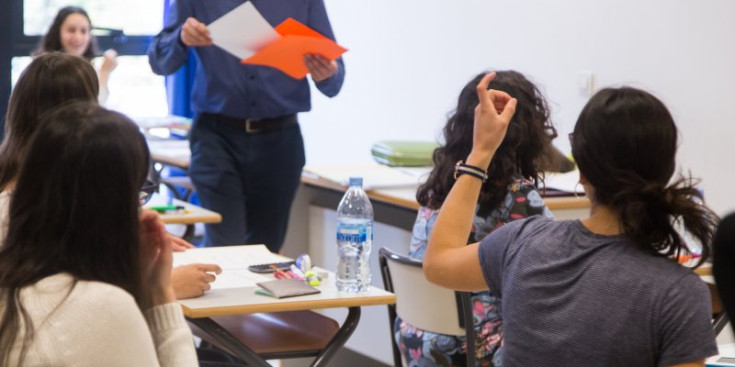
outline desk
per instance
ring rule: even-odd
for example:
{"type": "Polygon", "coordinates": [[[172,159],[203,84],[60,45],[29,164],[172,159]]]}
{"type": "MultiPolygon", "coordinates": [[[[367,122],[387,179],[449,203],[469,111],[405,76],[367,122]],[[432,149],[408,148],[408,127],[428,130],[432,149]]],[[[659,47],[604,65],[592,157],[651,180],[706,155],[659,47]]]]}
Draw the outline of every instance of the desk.
{"type": "MultiPolygon", "coordinates": [[[[362,306],[394,304],[396,300],[395,295],[375,287],[371,287],[368,292],[357,294],[347,294],[338,292],[335,285],[336,276],[331,272],[318,288],[322,291],[318,294],[281,299],[254,294],[255,286],[244,280],[251,274],[244,274],[242,267],[250,264],[283,260],[281,256],[268,253],[265,246],[236,246],[221,248],[211,248],[195,249],[175,254],[175,263],[180,264],[188,262],[218,262],[224,271],[213,285],[213,289],[201,297],[179,301],[188,320],[224,345],[251,366],[270,366],[247,346],[243,345],[228,332],[210,318],[216,316],[239,315],[253,313],[310,310],[330,308],[348,308],[349,314],[337,333],[312,363],[312,366],[324,366],[337,351],[347,340],[357,326],[360,316],[362,306]],[[228,270],[232,270],[231,274],[237,276],[236,272],[240,271],[241,280],[245,286],[239,287],[218,286],[218,282],[228,275],[228,270]]],[[[231,285],[230,280],[223,280],[231,285]]]]}
{"type": "MultiPolygon", "coordinates": [[[[217,223],[221,222],[222,218],[220,214],[215,212],[184,201],[173,199],[170,204],[184,207],[184,212],[159,213],[160,220],[165,224],[179,224],[186,225],[185,233],[181,237],[185,239],[194,234],[194,224],[199,223],[217,223]]],[[[153,206],[169,204],[166,199],[155,193],[150,201],[143,208],[149,208],[153,206]]]]}

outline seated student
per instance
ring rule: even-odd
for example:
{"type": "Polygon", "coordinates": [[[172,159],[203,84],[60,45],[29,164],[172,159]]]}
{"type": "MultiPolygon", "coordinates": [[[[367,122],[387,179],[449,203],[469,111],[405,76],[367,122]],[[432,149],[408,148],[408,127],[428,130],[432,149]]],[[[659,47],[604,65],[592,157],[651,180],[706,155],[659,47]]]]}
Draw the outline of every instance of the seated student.
{"type": "Polygon", "coordinates": [[[46,115],[39,124],[21,164],[11,202],[7,238],[0,252],[0,358],[4,366],[39,366],[43,365],[96,366],[198,366],[191,333],[178,304],[171,284],[172,246],[156,212],[140,210],[138,194],[147,174],[149,159],[146,143],[135,124],[120,114],[103,109],[94,103],[79,102],[58,109],[46,115]]]}
{"type": "MultiPolygon", "coordinates": [[[[97,56],[97,47],[95,39],[91,32],[92,26],[90,18],[84,9],[74,6],[68,6],[59,10],[47,32],[42,38],[35,54],[58,51],[81,57],[90,62],[97,56]]],[[[117,67],[116,52],[111,49],[104,52],[103,59],[99,72],[99,91],[98,96],[100,103],[105,103],[109,95],[108,83],[110,74],[117,67]]]]}
{"type": "MultiPolygon", "coordinates": [[[[708,249],[716,220],[714,213],[694,200],[699,194],[689,179],[681,178],[668,185],[676,166],[677,130],[670,113],[658,99],[644,91],[624,87],[602,90],[594,95],[581,112],[572,136],[572,152],[580,170],[580,179],[592,203],[590,216],[582,220],[552,221],[539,215],[510,223],[485,237],[481,242],[465,246],[482,181],[468,174],[460,174],[444,204],[431,234],[424,262],[424,273],[430,281],[449,288],[463,290],[490,289],[502,298],[503,340],[503,366],[702,366],[705,358],[717,353],[711,321],[710,297],[707,287],[695,273],[672,260],[672,256],[689,250],[672,225],[674,218],[683,220],[685,228],[703,244],[703,260],[708,257],[708,249]]],[[[498,149],[518,103],[506,93],[487,88],[494,75],[489,73],[478,85],[479,106],[476,111],[472,149],[465,163],[486,170],[498,149]]]]}
{"type": "MultiPolygon", "coordinates": [[[[11,95],[6,116],[5,137],[0,148],[0,239],[4,239],[7,222],[7,212],[19,169],[19,161],[29,145],[30,137],[42,125],[39,116],[55,107],[71,101],[96,101],[98,90],[98,83],[94,70],[90,64],[82,59],[64,53],[54,52],[37,56],[20,76],[11,95]]],[[[175,268],[172,276],[175,290],[178,298],[187,298],[199,296],[210,289],[210,283],[216,279],[213,273],[220,273],[221,269],[215,264],[193,264],[175,268]]],[[[182,239],[170,236],[176,250],[183,250],[192,246],[182,239]]]]}
{"type": "MultiPolygon", "coordinates": [[[[544,98],[535,86],[520,73],[513,71],[498,71],[492,87],[520,97],[519,109],[512,120],[506,137],[493,158],[488,180],[483,184],[471,221],[472,227],[468,242],[481,241],[486,235],[501,226],[514,220],[537,214],[551,215],[532,182],[540,176],[536,166],[543,152],[550,150],[549,146],[556,133],[548,118],[549,114],[544,98]]],[[[427,181],[418,188],[417,201],[421,204],[413,231],[409,256],[419,259],[423,259],[428,239],[441,207],[454,182],[454,170],[456,162],[467,157],[472,147],[473,116],[478,100],[475,89],[485,73],[474,77],[461,91],[455,111],[449,118],[443,130],[445,143],[433,152],[434,167],[427,181]]],[[[419,329],[398,317],[395,322],[396,342],[404,358],[410,365],[431,366],[466,366],[466,355],[465,338],[436,334],[419,329]]],[[[496,350],[500,347],[502,338],[499,310],[500,299],[490,291],[476,292],[472,297],[475,320],[477,360],[481,366],[499,366],[496,350]]]]}
{"type": "Polygon", "coordinates": [[[720,221],[713,243],[713,266],[712,271],[715,281],[718,293],[725,311],[731,320],[730,324],[735,332],[735,300],[735,213],[730,213],[720,221]]]}

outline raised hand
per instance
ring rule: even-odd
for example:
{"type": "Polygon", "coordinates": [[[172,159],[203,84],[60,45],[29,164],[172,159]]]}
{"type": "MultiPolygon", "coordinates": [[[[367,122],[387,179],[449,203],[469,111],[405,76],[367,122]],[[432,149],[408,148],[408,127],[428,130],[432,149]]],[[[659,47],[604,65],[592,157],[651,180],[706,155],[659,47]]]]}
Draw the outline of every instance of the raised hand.
{"type": "Polygon", "coordinates": [[[477,92],[479,103],[475,109],[473,139],[473,146],[471,154],[480,166],[484,168],[488,166],[493,155],[504,139],[508,126],[513,115],[518,101],[507,93],[487,88],[495,77],[497,73],[493,72],[486,75],[477,85],[477,92]]]}

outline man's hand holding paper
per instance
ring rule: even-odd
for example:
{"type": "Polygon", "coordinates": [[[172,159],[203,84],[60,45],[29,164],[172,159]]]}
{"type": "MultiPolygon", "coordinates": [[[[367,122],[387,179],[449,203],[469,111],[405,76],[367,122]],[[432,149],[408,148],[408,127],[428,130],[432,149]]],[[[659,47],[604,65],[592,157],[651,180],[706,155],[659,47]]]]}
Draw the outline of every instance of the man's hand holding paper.
{"type": "Polygon", "coordinates": [[[210,33],[205,24],[190,16],[183,25],[180,38],[183,44],[187,46],[208,46],[212,44],[212,40],[210,36],[210,33]]]}
{"type": "Polygon", "coordinates": [[[314,82],[319,82],[330,77],[336,73],[338,66],[336,61],[328,59],[318,54],[306,54],[303,58],[305,66],[306,66],[310,73],[314,82]]]}
{"type": "Polygon", "coordinates": [[[192,18],[188,19],[182,30],[182,40],[185,44],[190,38],[195,45],[202,45],[211,39],[212,43],[240,59],[242,63],[274,67],[295,79],[302,79],[310,72],[315,82],[323,81],[336,73],[338,66],[335,60],[347,50],[332,40],[291,18],[287,19],[274,28],[267,22],[250,1],[247,1],[205,27],[192,18]],[[188,26],[191,19],[193,24],[188,26]]]}

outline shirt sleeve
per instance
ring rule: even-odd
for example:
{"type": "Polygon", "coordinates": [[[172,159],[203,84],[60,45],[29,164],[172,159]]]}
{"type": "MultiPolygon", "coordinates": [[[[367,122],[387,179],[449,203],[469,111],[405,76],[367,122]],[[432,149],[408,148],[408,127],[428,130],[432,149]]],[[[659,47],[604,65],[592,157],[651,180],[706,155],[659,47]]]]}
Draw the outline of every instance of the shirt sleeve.
{"type": "Polygon", "coordinates": [[[172,304],[157,307],[147,312],[148,324],[133,298],[123,290],[104,285],[94,284],[78,296],[78,300],[58,324],[69,328],[58,331],[58,342],[64,356],[65,365],[82,366],[108,366],[112,367],[135,366],[160,366],[165,367],[198,366],[192,336],[177,304],[172,304]],[[64,338],[74,338],[72,343],[64,338]],[[150,316],[151,311],[156,315],[150,316]]]}
{"type": "MultiPolygon", "coordinates": [[[[314,0],[311,4],[309,11],[309,27],[328,38],[335,41],[336,39],[332,30],[325,6],[323,0],[314,0]]],[[[324,80],[315,83],[318,90],[326,96],[333,97],[337,95],[341,89],[345,75],[345,65],[341,56],[336,60],[338,68],[334,75],[324,80]]]]}
{"type": "Polygon", "coordinates": [[[183,316],[180,306],[176,303],[170,303],[152,308],[146,311],[144,315],[153,338],[154,343],[159,361],[162,366],[192,366],[194,367],[198,365],[191,332],[183,316]]]}
{"type": "Polygon", "coordinates": [[[155,36],[149,47],[148,51],[149,63],[153,72],[159,75],[168,75],[177,71],[188,60],[187,47],[180,41],[180,35],[182,26],[188,17],[193,17],[193,12],[187,0],[172,0],[170,7],[170,11],[166,21],[166,25],[160,33],[155,36]]]}
{"type": "Polygon", "coordinates": [[[668,366],[702,360],[717,353],[717,347],[715,341],[715,336],[711,321],[712,310],[710,300],[710,294],[706,284],[696,274],[690,273],[674,284],[662,301],[659,330],[660,336],[661,355],[658,366],[668,366]]]}
{"type": "Polygon", "coordinates": [[[502,277],[505,264],[506,255],[513,239],[517,237],[522,222],[527,222],[524,220],[517,220],[499,228],[487,235],[482,241],[478,247],[478,252],[482,271],[489,289],[498,297],[502,297],[502,277]]]}

